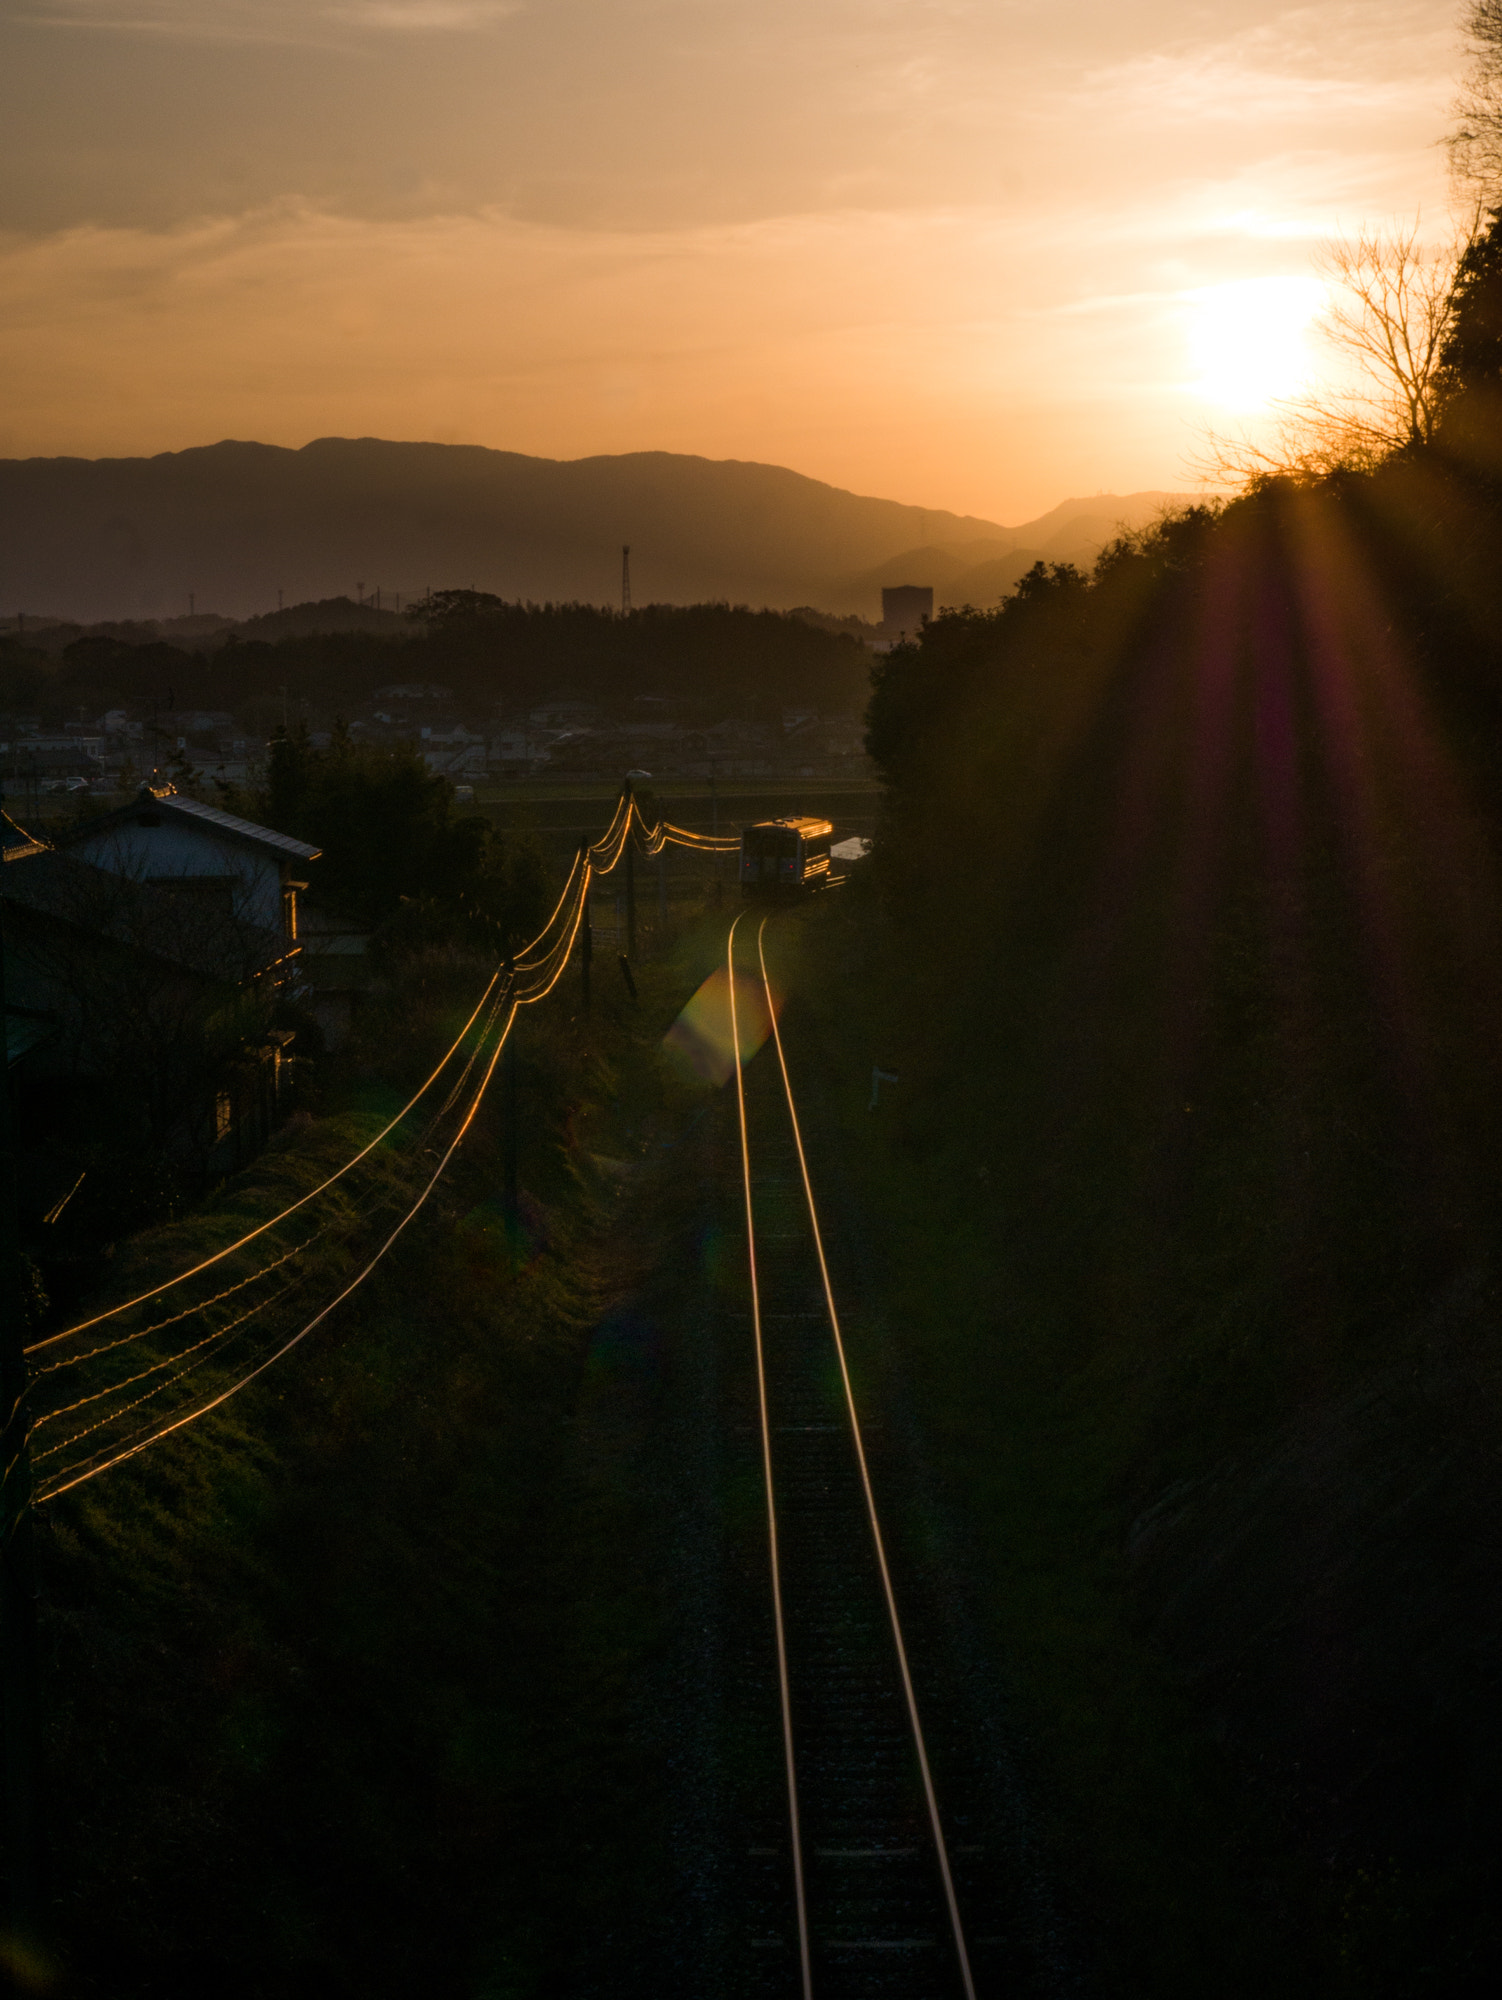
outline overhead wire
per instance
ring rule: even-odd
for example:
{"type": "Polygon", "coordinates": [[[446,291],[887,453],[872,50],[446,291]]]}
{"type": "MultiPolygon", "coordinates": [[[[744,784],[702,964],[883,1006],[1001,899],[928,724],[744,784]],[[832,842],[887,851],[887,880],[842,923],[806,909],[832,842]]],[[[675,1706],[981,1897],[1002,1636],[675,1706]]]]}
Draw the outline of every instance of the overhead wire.
{"type": "MultiPolygon", "coordinates": [[[[497,968],[458,1036],[415,1094],[357,1154],[302,1197],[209,1257],[153,1287],[98,1314],[29,1344],[25,1351],[29,1355],[55,1345],[138,1306],[196,1275],[258,1239],[338,1182],[382,1143],[427,1094],[464,1042],[491,994],[504,977],[504,968],[497,968]]],[[[555,908],[534,939],[514,957],[517,971],[536,970],[550,962],[558,946],[538,950],[574,894],[582,857],[577,856],[555,908]]],[[[611,871],[629,834],[634,801],[621,798],[606,833],[585,852],[606,851],[613,841],[614,855],[600,867],[584,861],[584,867],[598,873],[611,871]]],[[[571,941],[577,930],[577,917],[565,918],[564,933],[571,941]]],[[[452,1091],[438,1117],[452,1106],[458,1091],[452,1091]]]]}
{"type": "Polygon", "coordinates": [[[263,1235],[340,1181],[380,1145],[427,1093],[462,1044],[503,974],[499,968],[488,983],[481,999],[453,1043],[415,1094],[360,1151],[315,1187],[275,1215],[195,1265],[152,1288],[69,1327],[29,1344],[25,1350],[28,1355],[44,1350],[151,1300],[162,1292],[206,1270],[263,1235]]]}
{"type": "Polygon", "coordinates": [[[450,1142],[418,1198],[357,1275],[293,1335],[234,1382],[191,1411],[110,1456],[100,1464],[41,1490],[35,1498],[41,1505],[139,1454],[153,1443],[171,1435],[229,1401],[314,1331],[371,1273],[424,1206],[477,1113],[515,1019],[519,1006],[513,1004],[465,1119],[450,1142]]]}
{"type": "MultiPolygon", "coordinates": [[[[592,878],[612,872],[637,830],[654,854],[670,841],[692,847],[705,844],[662,820],[649,829],[633,794],[622,795],[605,834],[578,853],[547,923],[507,968],[497,968],[453,1044],[416,1094],[358,1154],[304,1196],[219,1251],[150,1290],[32,1345],[28,1353],[55,1346],[181,1285],[261,1237],[346,1176],[385,1139],[430,1090],[485,1012],[485,1019],[459,1075],[425,1129],[421,1150],[463,1092],[477,1064],[484,1058],[484,1071],[463,1119],[418,1197],[363,1268],[311,1320],[225,1389],[167,1424],[148,1424],[118,1449],[106,1446],[47,1485],[36,1497],[38,1505],[113,1467],[219,1407],[297,1345],[364,1281],[423,1207],[476,1116],[521,1006],[538,1002],[553,990],[567,965],[584,918],[592,878]],[[506,1021],[487,1056],[486,1046],[503,1012],[506,1021]]],[[[247,1324],[307,1281],[302,1276],[172,1355],[155,1360],[135,1374],[41,1416],[33,1428],[106,1399],[186,1359],[190,1365],[89,1426],[38,1454],[39,1462],[116,1423],[223,1352],[247,1324]]],[[[310,1248],[333,1225],[323,1225],[300,1244],[210,1297],[79,1355],[63,1358],[39,1371],[45,1375],[92,1360],[197,1315],[263,1279],[310,1248]]]]}

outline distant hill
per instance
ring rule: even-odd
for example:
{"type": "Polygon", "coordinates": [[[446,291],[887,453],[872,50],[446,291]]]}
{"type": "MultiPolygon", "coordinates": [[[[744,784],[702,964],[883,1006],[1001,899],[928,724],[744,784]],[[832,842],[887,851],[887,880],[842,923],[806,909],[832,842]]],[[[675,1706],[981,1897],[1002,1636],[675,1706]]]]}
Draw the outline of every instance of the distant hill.
{"type": "Polygon", "coordinates": [[[145,459],[0,461],[0,606],[74,620],[179,618],[195,599],[196,619],[267,617],[266,636],[274,635],[277,595],[303,611],[311,601],[380,595],[383,612],[435,588],[471,586],[513,599],[618,602],[621,545],[630,543],[634,600],[685,603],[719,599],[782,608],[808,603],[836,613],[879,617],[881,582],[934,582],[944,602],[962,579],[973,602],[991,600],[1037,553],[1068,560],[1105,542],[1119,521],[1145,517],[1173,496],[1155,494],[1070,501],[1022,529],[847,492],[780,467],[654,452],[558,461],[468,446],[322,438],[298,450],[233,441],[145,459]]]}
{"type": "Polygon", "coordinates": [[[928,543],[898,552],[842,586],[846,595],[879,604],[881,588],[907,582],[934,586],[937,606],[970,604],[982,608],[998,601],[1036,561],[1071,562],[1087,568],[1103,546],[1122,530],[1142,527],[1190,496],[1155,490],[1066,501],[1036,521],[961,545],[928,543]]]}

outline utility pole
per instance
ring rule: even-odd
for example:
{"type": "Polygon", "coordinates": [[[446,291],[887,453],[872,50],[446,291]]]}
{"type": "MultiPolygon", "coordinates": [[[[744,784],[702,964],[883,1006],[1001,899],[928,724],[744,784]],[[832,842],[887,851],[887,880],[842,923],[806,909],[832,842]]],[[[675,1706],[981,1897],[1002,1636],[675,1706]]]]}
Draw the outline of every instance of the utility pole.
{"type": "Polygon", "coordinates": [[[632,611],[629,556],[630,558],[630,545],[622,545],[622,556],[621,610],[624,617],[632,611]]]}
{"type": "MultiPolygon", "coordinates": [[[[629,817],[625,845],[626,884],[627,944],[626,959],[633,960],[636,955],[636,912],[634,863],[635,843],[634,828],[629,817]]],[[[626,782],[626,797],[629,813],[634,803],[631,782],[628,778],[626,782]]]]}
{"type": "MultiPolygon", "coordinates": [[[[581,930],[581,980],[583,1009],[586,1015],[591,1011],[591,976],[593,949],[592,924],[589,891],[589,878],[586,873],[582,907],[581,930]]],[[[585,858],[585,843],[581,841],[580,846],[581,860],[587,868],[588,864],[585,858]]]]}
{"type": "MultiPolygon", "coordinates": [[[[503,1207],[508,1244],[514,1256],[519,1240],[518,1127],[519,1089],[518,1081],[516,1020],[514,1016],[503,1054],[503,1207]]],[[[514,998],[516,979],[514,956],[508,954],[506,963],[508,1006],[514,998]]]]}
{"type": "MultiPolygon", "coordinates": [[[[5,1075],[0,1081],[0,1720],[7,1927],[25,1937],[34,1927],[40,1907],[40,1844],[38,1834],[38,1702],[34,1563],[27,1435],[26,1325],[18,1235],[14,1129],[7,1056],[5,1075]]],[[[5,969],[3,939],[0,935],[0,1021],[4,1018],[5,969]]]]}
{"type": "Polygon", "coordinates": [[[666,936],[668,912],[667,843],[665,840],[658,853],[658,907],[659,941],[657,948],[660,953],[662,947],[662,939],[666,936]]]}

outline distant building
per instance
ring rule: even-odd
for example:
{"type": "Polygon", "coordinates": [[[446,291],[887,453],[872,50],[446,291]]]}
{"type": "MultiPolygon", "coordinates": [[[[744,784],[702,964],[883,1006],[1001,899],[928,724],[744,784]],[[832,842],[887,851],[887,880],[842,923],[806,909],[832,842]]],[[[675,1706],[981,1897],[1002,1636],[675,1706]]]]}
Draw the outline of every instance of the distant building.
{"type": "Polygon", "coordinates": [[[931,586],[903,585],[882,589],[882,637],[890,642],[917,638],[925,621],[933,616],[934,592],[931,586]]]}

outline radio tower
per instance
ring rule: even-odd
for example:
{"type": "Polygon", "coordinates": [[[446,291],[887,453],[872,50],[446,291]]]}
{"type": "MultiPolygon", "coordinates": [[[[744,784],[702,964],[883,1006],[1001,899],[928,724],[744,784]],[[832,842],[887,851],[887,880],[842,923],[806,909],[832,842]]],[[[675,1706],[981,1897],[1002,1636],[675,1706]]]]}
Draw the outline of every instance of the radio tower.
{"type": "Polygon", "coordinates": [[[629,614],[632,608],[629,559],[630,555],[630,545],[622,545],[622,556],[621,608],[623,616],[629,614]]]}

